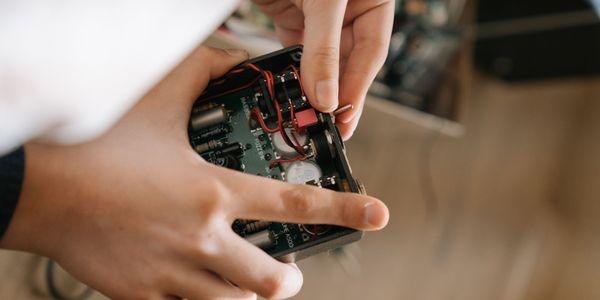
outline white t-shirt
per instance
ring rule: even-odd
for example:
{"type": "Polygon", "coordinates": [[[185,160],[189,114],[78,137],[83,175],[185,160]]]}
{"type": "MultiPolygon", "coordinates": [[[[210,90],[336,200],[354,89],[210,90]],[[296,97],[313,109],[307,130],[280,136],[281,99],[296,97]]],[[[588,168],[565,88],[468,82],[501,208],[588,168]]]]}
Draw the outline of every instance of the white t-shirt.
{"type": "Polygon", "coordinates": [[[0,0],[0,155],[33,138],[40,138],[54,142],[67,143],[82,141],[100,134],[113,124],[154,84],[212,32],[235,8],[237,0],[53,0],[0,0]]]}

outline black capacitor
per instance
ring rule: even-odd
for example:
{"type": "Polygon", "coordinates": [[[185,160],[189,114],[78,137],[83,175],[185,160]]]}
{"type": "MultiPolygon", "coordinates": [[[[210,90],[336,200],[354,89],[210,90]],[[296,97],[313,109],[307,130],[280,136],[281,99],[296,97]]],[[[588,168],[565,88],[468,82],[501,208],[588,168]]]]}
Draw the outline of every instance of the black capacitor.
{"type": "Polygon", "coordinates": [[[293,72],[289,71],[290,72],[285,72],[281,74],[279,78],[283,78],[282,82],[279,80],[275,86],[277,100],[281,103],[288,103],[288,99],[297,99],[302,97],[302,92],[301,83],[293,72]]]}
{"type": "Polygon", "coordinates": [[[221,157],[216,159],[216,163],[215,164],[226,168],[234,170],[238,170],[238,171],[242,169],[241,163],[238,158],[235,157],[231,155],[226,155],[228,156],[221,157]]]}
{"type": "Polygon", "coordinates": [[[260,80],[260,87],[262,96],[261,97],[257,99],[257,104],[260,111],[264,114],[266,114],[266,120],[270,119],[275,118],[276,114],[276,111],[273,102],[270,98],[267,86],[264,80],[260,80]]]}

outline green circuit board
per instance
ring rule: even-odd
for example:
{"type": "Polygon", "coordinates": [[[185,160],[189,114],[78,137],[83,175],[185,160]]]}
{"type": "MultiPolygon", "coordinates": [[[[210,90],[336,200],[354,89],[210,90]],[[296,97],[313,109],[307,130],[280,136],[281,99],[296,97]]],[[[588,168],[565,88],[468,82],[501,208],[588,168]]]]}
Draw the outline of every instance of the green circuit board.
{"type": "MultiPolygon", "coordinates": [[[[269,67],[264,62],[273,59],[279,66],[273,66],[273,91],[266,89],[268,78],[252,80],[257,74],[250,70],[236,69],[235,74],[216,81],[195,103],[190,120],[189,133],[191,146],[207,161],[220,166],[246,173],[299,184],[309,184],[338,191],[359,192],[357,184],[351,175],[343,149],[343,145],[332,119],[331,115],[314,111],[302,93],[298,75],[284,66],[291,62],[299,68],[300,47],[288,49],[269,57],[255,59],[251,62],[263,67],[269,67]],[[296,133],[305,142],[295,150],[285,131],[289,129],[297,144],[296,133]],[[307,119],[297,118],[297,113],[308,112],[314,118],[308,123],[302,123],[307,119]],[[286,139],[292,153],[282,150],[282,139],[286,139]],[[297,178],[291,175],[295,166],[298,171],[297,178]],[[291,154],[302,156],[300,160],[292,159],[291,154]],[[306,170],[315,170],[310,178],[304,178],[310,174],[306,170]],[[259,122],[258,117],[265,123],[259,122]]],[[[236,220],[232,225],[232,230],[277,259],[292,261],[360,239],[362,232],[338,226],[282,223],[271,220],[236,220]]]]}

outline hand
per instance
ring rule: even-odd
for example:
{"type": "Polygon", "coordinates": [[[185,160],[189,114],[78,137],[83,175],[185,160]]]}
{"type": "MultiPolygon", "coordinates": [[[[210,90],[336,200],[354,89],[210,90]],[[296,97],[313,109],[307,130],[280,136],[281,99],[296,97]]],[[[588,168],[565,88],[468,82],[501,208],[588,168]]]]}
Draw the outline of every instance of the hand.
{"type": "Polygon", "coordinates": [[[385,0],[253,0],[260,8],[274,20],[277,34],[284,45],[304,44],[304,53],[301,64],[301,73],[304,89],[313,106],[323,111],[332,111],[340,105],[353,104],[354,109],[337,117],[338,126],[344,139],[350,138],[358,123],[368,89],[385,60],[387,54],[393,21],[394,1],[385,0]]]}
{"type": "Polygon", "coordinates": [[[210,79],[218,77],[248,57],[244,51],[227,51],[199,47],[153,89],[107,133],[93,141],[73,146],[54,146],[32,143],[26,145],[26,174],[21,198],[1,247],[32,252],[50,257],[83,282],[113,299],[167,299],[177,297],[194,299],[256,298],[255,293],[271,298],[289,297],[298,292],[302,283],[302,274],[294,265],[281,263],[235,234],[231,229],[232,220],[240,218],[305,223],[330,223],[367,230],[381,229],[387,223],[388,211],[380,201],[370,197],[290,184],[216,167],[204,161],[189,147],[186,128],[192,104],[210,79]]]}

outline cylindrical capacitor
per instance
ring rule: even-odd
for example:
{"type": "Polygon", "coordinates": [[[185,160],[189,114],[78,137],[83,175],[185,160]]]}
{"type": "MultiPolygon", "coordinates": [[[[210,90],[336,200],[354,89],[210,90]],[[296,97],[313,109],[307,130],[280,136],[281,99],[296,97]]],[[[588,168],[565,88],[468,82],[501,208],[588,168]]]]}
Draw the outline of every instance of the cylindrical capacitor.
{"type": "Polygon", "coordinates": [[[221,123],[225,122],[229,117],[227,110],[222,106],[219,106],[211,108],[201,111],[192,115],[190,120],[191,128],[196,131],[211,126],[221,123]]]}
{"type": "MultiPolygon", "coordinates": [[[[285,158],[290,158],[298,156],[298,152],[293,148],[288,145],[283,138],[280,132],[276,132],[271,135],[271,139],[274,147],[277,153],[281,156],[285,158]]],[[[290,137],[295,137],[300,145],[303,146],[307,144],[308,140],[307,135],[298,133],[296,131],[286,127],[286,131],[290,137]]]]}
{"type": "Polygon", "coordinates": [[[207,151],[217,149],[223,147],[224,144],[220,141],[211,140],[206,143],[201,144],[194,147],[195,151],[198,153],[203,153],[207,151]]]}
{"type": "Polygon", "coordinates": [[[263,231],[250,235],[246,236],[245,239],[252,244],[260,248],[264,249],[268,248],[273,245],[273,241],[270,233],[267,229],[263,231]]]}
{"type": "Polygon", "coordinates": [[[217,158],[215,163],[220,166],[230,169],[237,170],[241,170],[243,169],[239,159],[231,155],[226,155],[228,156],[217,158]]]}

